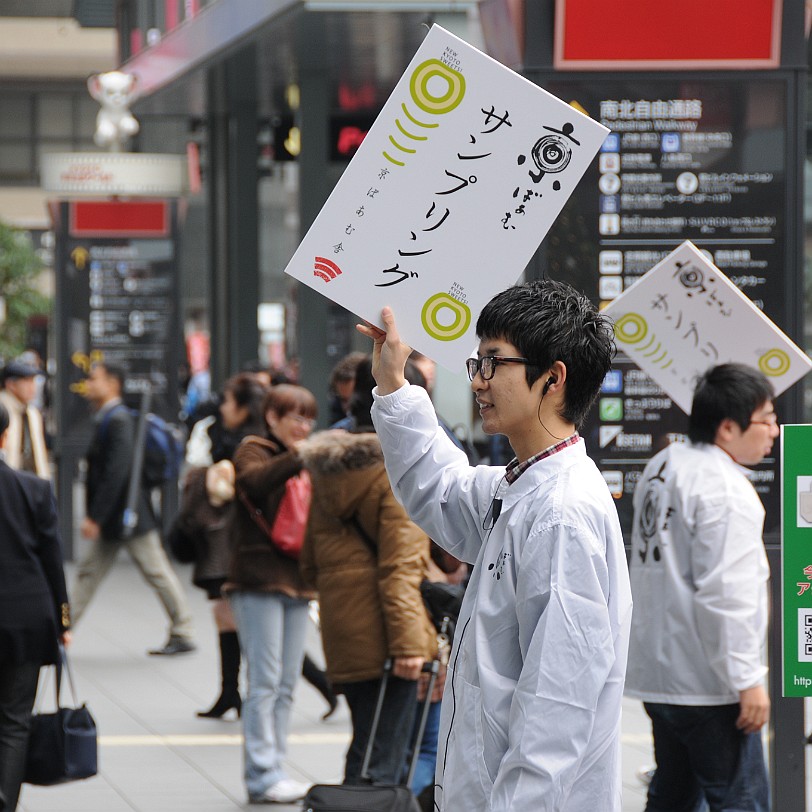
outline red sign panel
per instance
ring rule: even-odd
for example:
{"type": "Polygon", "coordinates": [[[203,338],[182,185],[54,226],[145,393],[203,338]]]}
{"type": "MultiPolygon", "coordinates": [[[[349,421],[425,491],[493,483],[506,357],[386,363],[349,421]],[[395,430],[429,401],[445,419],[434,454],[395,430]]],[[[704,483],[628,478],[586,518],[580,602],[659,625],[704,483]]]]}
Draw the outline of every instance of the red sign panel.
{"type": "Polygon", "coordinates": [[[687,0],[656,2],[649,0],[617,0],[614,4],[601,0],[557,0],[555,27],[555,68],[569,70],[643,70],[708,68],[715,69],[743,69],[774,68],[780,65],[780,47],[782,0],[687,0]]]}
{"type": "Polygon", "coordinates": [[[76,201],[71,203],[69,208],[70,214],[69,228],[71,236],[80,237],[86,236],[159,237],[169,236],[170,231],[170,206],[168,201],[76,201]]]}

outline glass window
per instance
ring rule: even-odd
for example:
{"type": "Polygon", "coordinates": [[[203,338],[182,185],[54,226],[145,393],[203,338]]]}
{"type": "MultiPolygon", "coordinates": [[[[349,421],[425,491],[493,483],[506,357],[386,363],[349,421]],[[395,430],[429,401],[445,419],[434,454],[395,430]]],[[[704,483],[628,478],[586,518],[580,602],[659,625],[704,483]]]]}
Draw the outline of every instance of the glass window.
{"type": "Polygon", "coordinates": [[[0,176],[7,178],[21,179],[30,177],[32,173],[31,160],[31,146],[27,143],[0,142],[0,176]]]}
{"type": "Polygon", "coordinates": [[[0,96],[0,139],[11,137],[28,137],[31,132],[31,97],[10,95],[8,96],[0,96]]]}
{"type": "Polygon", "coordinates": [[[37,131],[39,138],[47,138],[72,137],[73,131],[73,98],[69,95],[40,94],[37,100],[37,131]]]}
{"type": "Polygon", "coordinates": [[[89,96],[79,96],[78,100],[77,119],[77,134],[80,139],[92,139],[95,129],[97,116],[101,106],[93,99],[89,96]]]}

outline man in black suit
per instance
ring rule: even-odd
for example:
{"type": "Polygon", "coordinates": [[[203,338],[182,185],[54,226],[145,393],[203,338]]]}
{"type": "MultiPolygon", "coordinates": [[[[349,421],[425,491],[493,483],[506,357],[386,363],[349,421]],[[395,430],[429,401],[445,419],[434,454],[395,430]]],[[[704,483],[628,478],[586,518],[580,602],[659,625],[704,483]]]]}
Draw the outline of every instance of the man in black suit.
{"type": "MultiPolygon", "coordinates": [[[[16,471],[0,458],[0,812],[12,812],[16,807],[24,770],[31,715],[36,693],[39,670],[42,665],[56,663],[59,656],[58,641],[69,643],[70,618],[55,503],[49,482],[30,473],[16,471]]],[[[9,413],[0,403],[0,451],[4,448],[8,435],[9,413]]]]}
{"type": "Polygon", "coordinates": [[[125,372],[115,365],[98,363],[92,367],[86,383],[86,396],[95,409],[95,429],[87,454],[86,515],[81,524],[81,535],[90,541],[89,550],[78,566],[72,596],[74,623],[78,622],[94,593],[114,562],[121,547],[125,548],[159,598],[170,620],[169,639],[163,647],[149,652],[156,655],[173,655],[194,650],[192,617],[183,591],[162,546],[148,491],[140,487],[137,509],[138,521],[130,536],[125,532],[124,520],[130,476],[134,458],[135,420],[121,399],[125,372]]]}

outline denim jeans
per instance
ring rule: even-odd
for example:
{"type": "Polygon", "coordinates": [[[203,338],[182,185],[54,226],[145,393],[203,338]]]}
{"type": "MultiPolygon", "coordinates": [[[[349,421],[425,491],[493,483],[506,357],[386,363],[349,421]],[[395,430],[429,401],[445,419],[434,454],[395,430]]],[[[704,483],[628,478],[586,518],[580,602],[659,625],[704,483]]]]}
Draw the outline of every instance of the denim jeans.
{"type": "Polygon", "coordinates": [[[308,602],[281,594],[238,591],[229,596],[237,626],[240,645],[247,672],[247,693],[242,708],[244,740],[244,772],[246,787],[250,797],[259,796],[286,776],[282,763],[287,751],[287,735],[294,687],[302,666],[305,633],[308,620],[308,602]]]}
{"type": "MultiPolygon", "coordinates": [[[[404,778],[404,764],[410,744],[409,733],[412,729],[417,703],[417,682],[390,676],[372,751],[368,773],[372,783],[385,784],[400,783],[404,778]]],[[[372,725],[381,680],[377,679],[340,685],[350,708],[353,730],[353,736],[346,758],[344,784],[362,784],[361,773],[364,755],[372,725]]]]}
{"type": "MultiPolygon", "coordinates": [[[[420,743],[416,769],[411,787],[414,794],[418,795],[428,786],[434,784],[435,779],[437,755],[441,710],[441,700],[430,704],[423,736],[420,743]]],[[[416,733],[423,707],[421,702],[417,709],[414,726],[414,735],[416,733]]],[[[407,762],[406,768],[407,772],[410,765],[411,755],[407,762]]]]}
{"type": "Polygon", "coordinates": [[[706,800],[711,812],[769,812],[769,788],[760,733],[745,734],[737,729],[735,723],[740,711],[738,704],[718,706],[685,706],[651,703],[643,703],[652,723],[657,768],[649,788],[646,812],[693,812],[702,799],[706,800]]]}

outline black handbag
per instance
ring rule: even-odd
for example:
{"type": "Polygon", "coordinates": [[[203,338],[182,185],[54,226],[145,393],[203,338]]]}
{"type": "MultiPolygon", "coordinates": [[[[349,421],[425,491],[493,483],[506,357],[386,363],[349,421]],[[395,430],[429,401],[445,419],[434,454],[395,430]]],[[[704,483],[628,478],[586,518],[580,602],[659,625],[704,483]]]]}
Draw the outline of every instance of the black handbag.
{"type": "Polygon", "coordinates": [[[47,786],[88,778],[97,774],[97,734],[95,721],[85,704],[78,707],[61,707],[60,702],[61,679],[63,670],[67,671],[74,705],[76,705],[76,695],[73,680],[64,648],[60,646],[61,660],[56,667],[56,711],[52,713],[36,713],[32,716],[24,779],[25,783],[47,786]]]}

